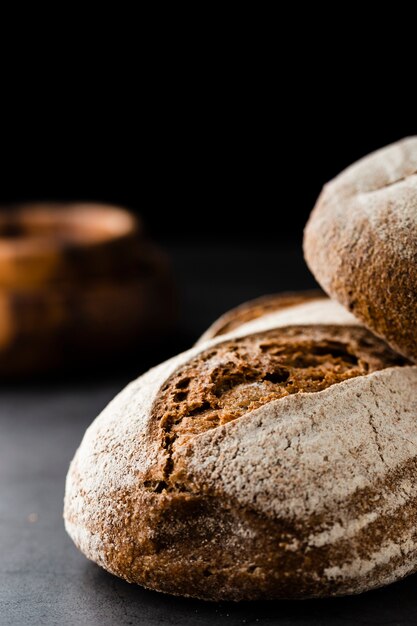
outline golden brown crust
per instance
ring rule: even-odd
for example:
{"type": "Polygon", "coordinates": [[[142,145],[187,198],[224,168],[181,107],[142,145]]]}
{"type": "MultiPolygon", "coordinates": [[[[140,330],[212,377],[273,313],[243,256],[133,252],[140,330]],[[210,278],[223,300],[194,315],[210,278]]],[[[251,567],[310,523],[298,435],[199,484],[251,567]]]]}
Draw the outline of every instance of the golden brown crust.
{"type": "MultiPolygon", "coordinates": [[[[219,489],[210,493],[195,493],[190,485],[184,485],[182,492],[136,493],[133,499],[116,493],[111,494],[126,515],[110,524],[104,551],[104,567],[129,582],[166,593],[215,601],[265,600],[287,598],[291,599],[335,596],[362,592],[392,581],[416,570],[417,549],[414,541],[407,545],[407,535],[415,539],[416,497],[401,494],[401,486],[414,481],[417,474],[417,460],[413,458],[389,472],[371,486],[358,489],[337,512],[341,521],[351,516],[367,522],[363,526],[352,524],[355,534],[354,539],[342,531],[332,544],[322,539],[327,527],[338,528],[338,522],[331,519],[328,514],[320,512],[302,520],[266,516],[230,498],[219,489]],[[357,571],[349,580],[329,571],[348,566],[361,558],[365,561],[386,544],[403,545],[404,555],[399,549],[364,572],[357,571]],[[395,507],[381,507],[390,492],[400,503],[395,507]],[[406,561],[415,565],[403,567],[406,561]]],[[[94,529],[98,536],[103,535],[103,526],[94,529]]],[[[332,460],[332,449],[327,453],[332,460]]]]}
{"type": "Polygon", "coordinates": [[[304,247],[307,263],[324,290],[347,308],[370,329],[385,340],[397,351],[417,362],[417,334],[416,330],[417,308],[417,153],[417,138],[409,138],[370,155],[352,166],[325,186],[305,230],[304,247]]]}

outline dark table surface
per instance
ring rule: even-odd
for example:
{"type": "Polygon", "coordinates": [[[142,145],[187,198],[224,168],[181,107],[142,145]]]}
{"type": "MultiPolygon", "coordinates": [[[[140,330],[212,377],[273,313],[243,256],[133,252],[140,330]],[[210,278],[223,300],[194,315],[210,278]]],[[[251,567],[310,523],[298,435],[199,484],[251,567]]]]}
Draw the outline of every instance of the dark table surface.
{"type": "Polygon", "coordinates": [[[103,372],[99,377],[8,384],[0,388],[0,625],[75,624],[91,625],[160,624],[227,624],[336,625],[340,624],[381,625],[417,624],[417,577],[413,576],[386,588],[360,596],[316,601],[228,604],[215,604],[176,598],[145,590],[113,577],[82,557],[64,531],[62,509],[65,475],[70,461],[86,427],[106,404],[131,378],[170,353],[173,349],[186,348],[219,313],[241,301],[269,292],[312,287],[314,283],[303,263],[301,253],[297,247],[240,245],[234,246],[195,245],[171,246],[182,295],[182,330],[172,345],[136,361],[123,370],[103,372]]]}

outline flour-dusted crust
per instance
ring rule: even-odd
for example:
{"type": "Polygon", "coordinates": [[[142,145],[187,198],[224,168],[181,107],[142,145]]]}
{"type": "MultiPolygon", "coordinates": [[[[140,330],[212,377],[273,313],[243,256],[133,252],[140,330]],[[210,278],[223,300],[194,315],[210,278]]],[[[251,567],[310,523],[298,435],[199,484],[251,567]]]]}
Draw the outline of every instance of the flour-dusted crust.
{"type": "MultiPolygon", "coordinates": [[[[332,324],[348,326],[357,326],[360,322],[342,306],[338,303],[327,298],[320,297],[308,299],[300,296],[300,302],[289,306],[280,306],[275,309],[267,308],[264,314],[259,317],[254,317],[244,321],[239,320],[230,333],[217,335],[210,340],[219,341],[227,339],[229,335],[238,337],[257,332],[288,326],[295,324],[302,325],[332,324]]],[[[205,332],[198,341],[197,347],[208,340],[205,332]]],[[[280,296],[276,296],[276,302],[280,302],[280,296]]],[[[301,292],[304,297],[305,292],[301,292]]],[[[210,327],[214,327],[216,322],[210,327]]]]}
{"type": "Polygon", "coordinates": [[[347,169],[325,186],[312,213],[305,230],[304,249],[308,265],[325,291],[344,305],[371,330],[386,340],[396,350],[416,362],[417,358],[417,137],[410,137],[367,156],[347,169]]]}
{"type": "Polygon", "coordinates": [[[269,571],[259,571],[260,585],[273,581],[277,589],[283,589],[285,595],[316,595],[356,593],[391,582],[417,569],[417,488],[415,482],[417,471],[417,400],[416,395],[417,367],[389,369],[340,383],[319,393],[294,395],[271,403],[221,429],[210,431],[191,443],[187,465],[189,482],[201,488],[215,484],[217,493],[239,506],[276,521],[282,532],[275,538],[278,545],[268,556],[274,564],[269,571]]]}
{"type": "Polygon", "coordinates": [[[338,304],[323,300],[289,308],[251,321],[231,333],[204,343],[152,369],[122,391],[90,426],[73,460],[67,477],[64,515],[67,530],[82,553],[121,578],[161,591],[212,600],[230,600],[337,595],[364,591],[395,580],[417,569],[417,422],[417,367],[401,364],[399,358],[361,326],[338,304]],[[189,437],[191,419],[211,421],[215,416],[222,418],[218,424],[189,437]],[[208,403],[219,391],[219,379],[215,377],[211,392],[204,381],[220,371],[223,402],[213,410],[208,403]],[[237,373],[246,350],[255,373],[244,370],[241,395],[237,373]],[[178,414],[188,427],[174,437],[178,414]],[[203,381],[201,404],[195,401],[199,380],[203,381]],[[272,390],[274,380],[278,396],[259,396],[272,390]],[[311,348],[309,353],[298,352],[298,343],[311,348]],[[181,401],[188,385],[188,400],[176,404],[178,393],[181,401]],[[254,389],[256,409],[251,410],[251,394],[254,389]],[[199,368],[200,375],[188,376],[193,367],[199,368]],[[269,369],[277,357],[279,364],[274,372],[269,369]],[[291,392],[292,377],[299,390],[291,392]]]}

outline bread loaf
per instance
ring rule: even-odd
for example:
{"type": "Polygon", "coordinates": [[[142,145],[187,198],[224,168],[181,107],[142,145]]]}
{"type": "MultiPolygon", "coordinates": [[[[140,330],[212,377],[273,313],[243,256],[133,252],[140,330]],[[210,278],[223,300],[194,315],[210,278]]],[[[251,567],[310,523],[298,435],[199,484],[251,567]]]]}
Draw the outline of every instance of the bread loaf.
{"type": "Polygon", "coordinates": [[[348,168],[325,186],[312,213],[305,230],[304,247],[306,261],[323,289],[346,307],[371,330],[384,339],[397,351],[417,362],[417,137],[410,137],[369,155],[348,168]]]}
{"type": "Polygon", "coordinates": [[[90,426],[71,464],[67,478],[64,513],[66,529],[80,550],[90,559],[123,579],[160,591],[211,600],[237,600],[314,597],[358,593],[397,580],[417,569],[417,396],[417,369],[359,324],[353,316],[336,303],[319,298],[288,306],[236,326],[231,332],[205,342],[149,371],[122,391],[90,426]]]}

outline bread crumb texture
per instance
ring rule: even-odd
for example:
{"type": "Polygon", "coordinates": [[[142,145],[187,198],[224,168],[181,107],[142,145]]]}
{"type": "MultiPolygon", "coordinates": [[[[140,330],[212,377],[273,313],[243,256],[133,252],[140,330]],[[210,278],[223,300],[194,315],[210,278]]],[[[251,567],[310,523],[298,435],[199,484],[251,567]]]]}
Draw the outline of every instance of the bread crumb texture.
{"type": "Polygon", "coordinates": [[[404,359],[393,352],[380,340],[361,327],[323,326],[318,325],[313,327],[305,326],[288,327],[230,340],[205,350],[178,370],[164,385],[155,404],[153,415],[159,422],[164,433],[164,445],[176,448],[187,442],[191,437],[229,422],[270,402],[295,393],[321,391],[333,384],[390,366],[403,363],[404,359]]]}

